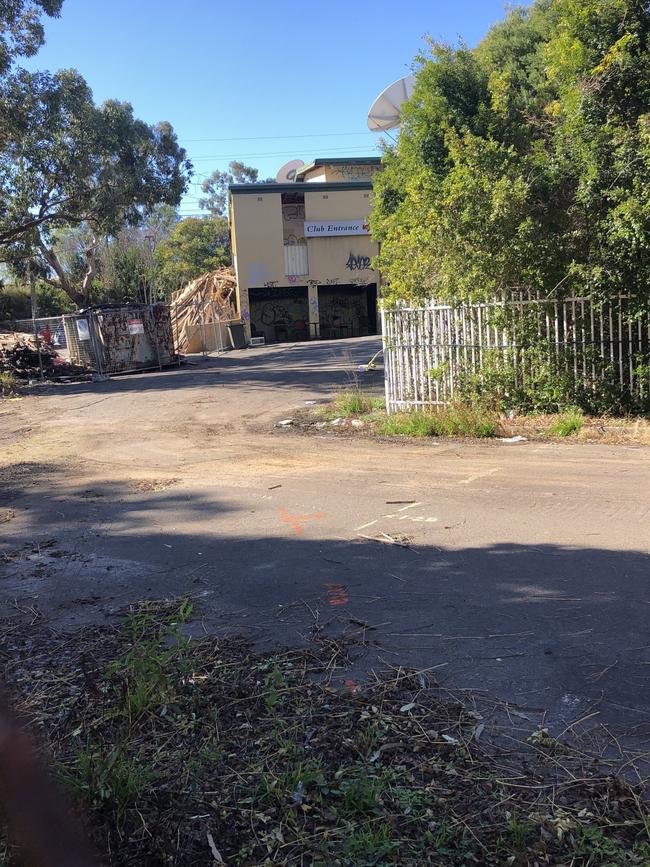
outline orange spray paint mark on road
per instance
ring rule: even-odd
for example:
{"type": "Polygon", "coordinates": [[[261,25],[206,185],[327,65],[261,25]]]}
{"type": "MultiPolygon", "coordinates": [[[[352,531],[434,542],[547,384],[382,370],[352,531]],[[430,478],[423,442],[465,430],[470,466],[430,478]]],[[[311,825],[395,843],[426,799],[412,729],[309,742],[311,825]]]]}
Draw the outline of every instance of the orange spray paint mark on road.
{"type": "Polygon", "coordinates": [[[308,522],[325,518],[326,516],[324,512],[318,512],[307,514],[291,514],[283,507],[281,507],[277,510],[282,522],[292,526],[298,536],[304,532],[303,524],[308,522]]]}
{"type": "Polygon", "coordinates": [[[344,585],[333,583],[326,583],[325,586],[327,593],[329,604],[333,606],[344,605],[349,601],[346,588],[344,585]]]}

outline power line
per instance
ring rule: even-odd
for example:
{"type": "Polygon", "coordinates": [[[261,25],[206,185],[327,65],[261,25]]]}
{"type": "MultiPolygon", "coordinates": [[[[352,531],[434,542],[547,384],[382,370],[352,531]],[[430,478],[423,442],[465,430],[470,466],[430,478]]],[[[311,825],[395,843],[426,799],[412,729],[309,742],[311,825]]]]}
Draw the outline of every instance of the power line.
{"type": "Polygon", "coordinates": [[[240,141],[273,140],[295,139],[300,138],[332,137],[366,135],[377,135],[369,130],[346,133],[326,133],[304,134],[296,134],[276,136],[255,136],[243,137],[221,138],[203,138],[197,139],[179,138],[179,142],[217,142],[240,141]]]}
{"type": "MultiPolygon", "coordinates": [[[[254,158],[280,157],[289,155],[290,151],[282,151],[278,152],[265,152],[224,154],[210,155],[193,158],[190,158],[192,162],[221,159],[254,158]]],[[[362,146],[358,147],[338,148],[323,149],[318,151],[321,153],[346,153],[369,150],[367,146],[362,146]]]]}

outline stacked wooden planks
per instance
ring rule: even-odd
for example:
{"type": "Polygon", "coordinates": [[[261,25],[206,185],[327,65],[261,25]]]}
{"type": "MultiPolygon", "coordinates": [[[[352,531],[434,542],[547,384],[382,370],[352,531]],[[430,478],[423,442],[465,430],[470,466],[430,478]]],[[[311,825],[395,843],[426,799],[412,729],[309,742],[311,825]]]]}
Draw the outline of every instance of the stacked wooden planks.
{"type": "Polygon", "coordinates": [[[172,294],[170,309],[175,346],[179,353],[186,354],[217,349],[222,338],[221,327],[216,324],[231,321],[237,318],[236,303],[236,278],[234,268],[228,267],[205,273],[172,294]]]}

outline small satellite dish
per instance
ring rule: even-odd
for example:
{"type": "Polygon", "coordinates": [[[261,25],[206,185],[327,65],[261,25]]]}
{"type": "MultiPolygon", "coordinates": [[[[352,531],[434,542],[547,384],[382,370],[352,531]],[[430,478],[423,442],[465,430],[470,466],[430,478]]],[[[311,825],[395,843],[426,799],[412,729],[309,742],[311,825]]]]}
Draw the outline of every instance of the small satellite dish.
{"type": "Polygon", "coordinates": [[[299,159],[295,159],[288,162],[279,169],[276,176],[276,182],[281,183],[294,182],[295,180],[297,171],[305,165],[304,161],[299,159]]]}
{"type": "Polygon", "coordinates": [[[412,96],[415,80],[413,74],[396,81],[384,90],[373,103],[368,115],[368,128],[375,132],[383,132],[398,127],[400,123],[400,109],[403,103],[412,96]]]}

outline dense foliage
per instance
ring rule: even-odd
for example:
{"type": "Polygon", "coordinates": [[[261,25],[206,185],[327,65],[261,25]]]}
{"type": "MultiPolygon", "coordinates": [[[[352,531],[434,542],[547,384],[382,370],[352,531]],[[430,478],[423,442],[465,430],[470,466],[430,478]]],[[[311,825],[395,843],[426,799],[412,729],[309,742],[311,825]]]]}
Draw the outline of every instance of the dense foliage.
{"type": "Polygon", "coordinates": [[[0,4],[0,73],[6,72],[15,58],[20,56],[24,57],[33,56],[44,42],[44,30],[41,19],[43,13],[51,17],[58,17],[60,12],[63,0],[3,0],[0,4]]]}
{"type": "Polygon", "coordinates": [[[203,273],[231,263],[230,237],[227,218],[216,216],[202,218],[188,217],[177,223],[169,235],[156,250],[157,277],[159,285],[167,295],[203,273]]]}
{"type": "Polygon", "coordinates": [[[431,43],[428,54],[417,59],[415,92],[403,110],[403,124],[398,144],[385,153],[385,171],[375,176],[375,205],[371,229],[382,245],[378,263],[394,298],[435,298],[454,301],[502,297],[515,290],[538,290],[546,294],[586,293],[606,298],[630,289],[647,302],[650,272],[650,10],[644,0],[537,0],[528,8],[514,9],[474,50],[431,43]]]}

